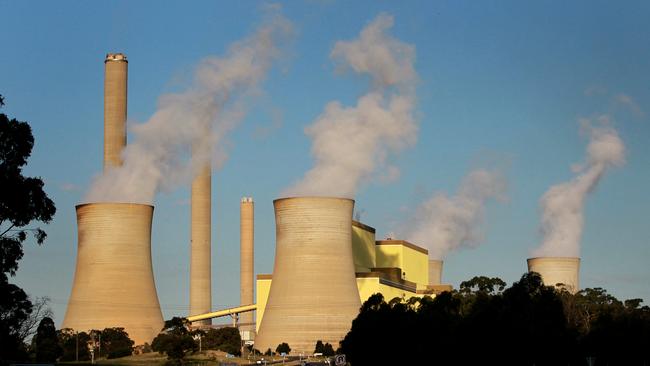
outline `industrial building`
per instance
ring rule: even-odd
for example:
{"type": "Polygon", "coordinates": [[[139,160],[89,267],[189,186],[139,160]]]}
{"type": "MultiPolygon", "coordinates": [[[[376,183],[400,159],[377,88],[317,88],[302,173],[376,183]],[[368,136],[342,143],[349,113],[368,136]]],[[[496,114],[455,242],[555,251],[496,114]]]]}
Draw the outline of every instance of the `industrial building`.
{"type": "MultiPolygon", "coordinates": [[[[351,219],[351,214],[334,222],[327,221],[328,214],[319,208],[324,200],[344,200],[335,198],[302,198],[275,200],[277,229],[276,260],[273,275],[261,274],[257,276],[257,314],[256,325],[259,335],[255,343],[256,349],[264,350],[285,341],[298,351],[312,351],[316,340],[337,344],[345,335],[358,311],[358,307],[352,311],[346,324],[332,332],[327,307],[327,297],[335,297],[338,301],[347,296],[350,302],[360,304],[376,293],[380,293],[388,300],[396,297],[405,298],[427,295],[433,296],[440,291],[451,290],[451,286],[429,283],[429,262],[427,250],[404,240],[376,240],[376,232],[374,228],[351,219]],[[296,218],[288,218],[282,212],[278,215],[278,205],[286,200],[297,201],[301,207],[294,208],[296,218]],[[318,328],[310,328],[305,319],[314,317],[324,323],[318,328]],[[303,220],[301,227],[290,227],[291,233],[285,232],[289,220],[303,220]],[[299,318],[301,323],[294,327],[290,325],[297,307],[301,308],[299,318]],[[349,239],[344,235],[337,239],[332,237],[333,228],[338,232],[349,233],[349,239]],[[351,279],[355,285],[353,290],[341,290],[351,279]],[[317,221],[307,211],[319,211],[317,221]],[[275,333],[272,341],[265,338],[266,332],[275,333]],[[268,312],[276,319],[268,322],[268,312]],[[292,243],[286,244],[287,236],[291,236],[292,243]],[[296,249],[305,253],[295,253],[296,249]]],[[[343,306],[330,310],[339,314],[343,306]]],[[[434,271],[441,271],[441,264],[434,271]]]]}

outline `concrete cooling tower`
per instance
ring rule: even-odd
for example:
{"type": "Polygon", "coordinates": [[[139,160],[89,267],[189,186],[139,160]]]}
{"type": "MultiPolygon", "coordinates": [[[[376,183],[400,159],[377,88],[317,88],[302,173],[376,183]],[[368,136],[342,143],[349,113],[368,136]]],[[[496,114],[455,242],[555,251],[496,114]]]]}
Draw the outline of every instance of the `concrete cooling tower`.
{"type": "Polygon", "coordinates": [[[579,274],[580,258],[574,257],[538,257],[536,258],[529,258],[527,261],[529,272],[536,272],[540,274],[545,285],[550,286],[555,286],[562,283],[570,293],[575,293],[579,291],[579,274]]]}
{"type": "Polygon", "coordinates": [[[140,204],[122,203],[92,203],[76,205],[78,232],[78,247],[76,267],[72,289],[62,328],[71,328],[78,331],[88,331],[92,329],[103,329],[107,327],[123,327],[136,344],[150,343],[163,327],[163,319],[158,299],[154,280],[151,257],[151,231],[153,206],[140,204]]]}
{"type": "MultiPolygon", "coordinates": [[[[253,289],[254,283],[254,203],[252,197],[245,197],[241,199],[240,210],[240,305],[249,305],[254,303],[254,293],[253,289]]],[[[254,330],[253,312],[247,312],[240,315],[240,323],[245,324],[239,329],[250,331],[254,330]]]]}
{"type": "Polygon", "coordinates": [[[120,166],[122,163],[121,153],[126,144],[127,95],[127,86],[128,62],[126,56],[121,53],[110,53],[106,55],[105,64],[104,105],[104,169],[111,167],[120,166]]]}
{"type": "Polygon", "coordinates": [[[429,267],[428,271],[429,279],[429,285],[436,286],[441,284],[442,273],[443,265],[443,260],[429,260],[429,267]]]}
{"type": "Polygon", "coordinates": [[[273,350],[282,342],[287,342],[295,353],[312,353],[317,341],[337,345],[350,329],[352,320],[357,316],[361,304],[355,277],[351,241],[353,200],[341,198],[311,197],[278,199],[274,201],[276,225],[276,246],[274,270],[268,299],[255,342],[255,348],[263,351],[269,348],[273,350]]]}

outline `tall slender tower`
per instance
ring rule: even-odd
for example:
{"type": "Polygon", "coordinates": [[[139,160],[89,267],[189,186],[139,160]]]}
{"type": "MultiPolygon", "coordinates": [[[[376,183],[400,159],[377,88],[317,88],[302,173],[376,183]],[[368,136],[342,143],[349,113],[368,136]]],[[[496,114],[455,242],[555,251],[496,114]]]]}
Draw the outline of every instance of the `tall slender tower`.
{"type": "MultiPolygon", "coordinates": [[[[194,315],[211,312],[211,169],[208,163],[199,172],[192,182],[191,195],[191,252],[190,275],[190,315],[194,315]]],[[[192,325],[211,325],[211,319],[198,321],[192,325]]]]}
{"type": "Polygon", "coordinates": [[[441,260],[429,259],[429,285],[439,285],[441,284],[441,280],[443,265],[443,261],[441,260]]]}
{"type": "MultiPolygon", "coordinates": [[[[240,305],[248,305],[254,303],[253,291],[254,281],[254,203],[252,197],[245,197],[241,199],[240,212],[240,305]]],[[[241,323],[246,324],[250,323],[250,325],[245,325],[240,328],[244,330],[253,330],[255,327],[253,323],[253,315],[251,311],[240,315],[240,319],[241,323]]]]}
{"type": "Polygon", "coordinates": [[[121,153],[126,145],[127,92],[128,61],[125,54],[120,53],[107,53],[105,61],[104,106],[104,169],[111,167],[122,165],[121,153]]]}

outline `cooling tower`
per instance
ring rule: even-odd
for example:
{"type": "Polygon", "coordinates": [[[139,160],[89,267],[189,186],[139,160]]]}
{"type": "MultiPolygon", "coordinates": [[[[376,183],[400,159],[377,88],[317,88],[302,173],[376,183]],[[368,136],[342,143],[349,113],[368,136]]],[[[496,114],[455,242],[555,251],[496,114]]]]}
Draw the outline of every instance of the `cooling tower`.
{"type": "Polygon", "coordinates": [[[318,197],[282,198],[274,201],[276,225],[276,247],[274,268],[270,292],[254,347],[263,351],[269,348],[273,350],[282,342],[287,342],[295,353],[312,353],[317,340],[337,345],[350,329],[352,320],[357,316],[361,304],[356,283],[351,244],[351,224],[354,201],[350,199],[318,197]]]}
{"type": "Polygon", "coordinates": [[[562,283],[570,293],[575,293],[579,291],[579,274],[580,258],[574,257],[538,257],[536,258],[529,258],[527,261],[529,272],[536,272],[540,274],[545,285],[550,286],[555,286],[562,283]]]}
{"type": "Polygon", "coordinates": [[[153,207],[149,205],[125,203],[90,203],[76,206],[78,233],[78,247],[76,268],[72,290],[62,328],[71,328],[80,331],[110,327],[124,327],[135,344],[150,343],[163,327],[163,319],[157,295],[153,274],[150,243],[153,207]]]}
{"type": "Polygon", "coordinates": [[[443,260],[432,260],[430,259],[428,263],[429,267],[428,269],[429,281],[429,285],[436,286],[441,284],[442,271],[443,267],[443,260]]]}
{"type": "Polygon", "coordinates": [[[127,93],[127,85],[128,63],[126,56],[121,53],[110,53],[106,55],[105,64],[104,105],[104,168],[119,166],[122,164],[121,154],[126,144],[127,93]]]}
{"type": "MultiPolygon", "coordinates": [[[[194,179],[192,183],[191,194],[191,251],[190,274],[190,315],[196,315],[211,312],[211,173],[210,166],[206,165],[194,179]]],[[[211,325],[211,319],[194,322],[193,325],[211,325]]]]}
{"type": "MultiPolygon", "coordinates": [[[[249,305],[254,303],[253,291],[254,281],[254,203],[252,197],[245,197],[241,199],[240,210],[240,305],[249,305]]],[[[253,312],[240,313],[240,322],[244,325],[239,329],[251,331],[255,329],[253,322],[253,312]]]]}

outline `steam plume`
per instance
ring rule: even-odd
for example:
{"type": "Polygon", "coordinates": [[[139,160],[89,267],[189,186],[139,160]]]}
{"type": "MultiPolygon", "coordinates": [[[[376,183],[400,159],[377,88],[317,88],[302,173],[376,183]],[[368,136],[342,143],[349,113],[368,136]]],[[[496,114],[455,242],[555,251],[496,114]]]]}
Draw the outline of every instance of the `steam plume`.
{"type": "Polygon", "coordinates": [[[406,227],[404,236],[408,241],[427,247],[431,259],[443,259],[450,252],[463,247],[475,247],[483,240],[483,234],[481,229],[484,213],[484,206],[489,199],[505,199],[506,181],[501,172],[484,169],[478,169],[471,172],[464,177],[455,196],[449,197],[443,193],[437,193],[420,205],[406,227]]]}
{"type": "Polygon", "coordinates": [[[580,244],[584,221],[583,212],[586,197],[595,187],[610,167],[623,165],[625,161],[625,147],[617,132],[610,124],[609,117],[601,115],[596,126],[589,119],[581,119],[582,130],[588,135],[590,140],[586,150],[587,154],[585,163],[574,168],[577,174],[572,180],[552,186],[542,197],[540,201],[540,206],[542,213],[541,227],[542,241],[540,247],[533,252],[533,256],[550,256],[579,257],[580,251],[580,244]]]}
{"type": "Polygon", "coordinates": [[[109,170],[95,180],[86,197],[87,202],[126,202],[151,203],[157,192],[188,183],[200,168],[211,162],[215,168],[219,168],[228,156],[222,146],[227,135],[246,114],[246,98],[254,94],[270,68],[274,60],[280,56],[279,41],[286,39],[291,32],[291,23],[279,14],[274,14],[249,37],[232,44],[224,57],[211,56],[202,60],[195,69],[193,84],[183,93],[168,94],[160,97],[158,109],[148,121],[132,128],[133,140],[123,151],[123,165],[109,170]],[[188,158],[190,148],[193,154],[188,158]]]}
{"type": "Polygon", "coordinates": [[[288,196],[321,195],[353,197],[361,184],[377,179],[395,179],[399,174],[397,168],[387,164],[388,155],[416,143],[417,127],[413,112],[415,101],[415,85],[417,78],[414,68],[415,48],[386,34],[393,24],[393,16],[381,14],[361,31],[359,38],[351,41],[338,41],[329,56],[339,63],[341,69],[350,69],[359,74],[368,74],[372,82],[372,90],[359,98],[355,107],[343,107],[339,101],[328,102],[323,113],[304,131],[313,141],[311,152],[316,164],[301,179],[282,193],[288,196]],[[375,172],[380,168],[385,173],[381,176],[375,172]]]}

